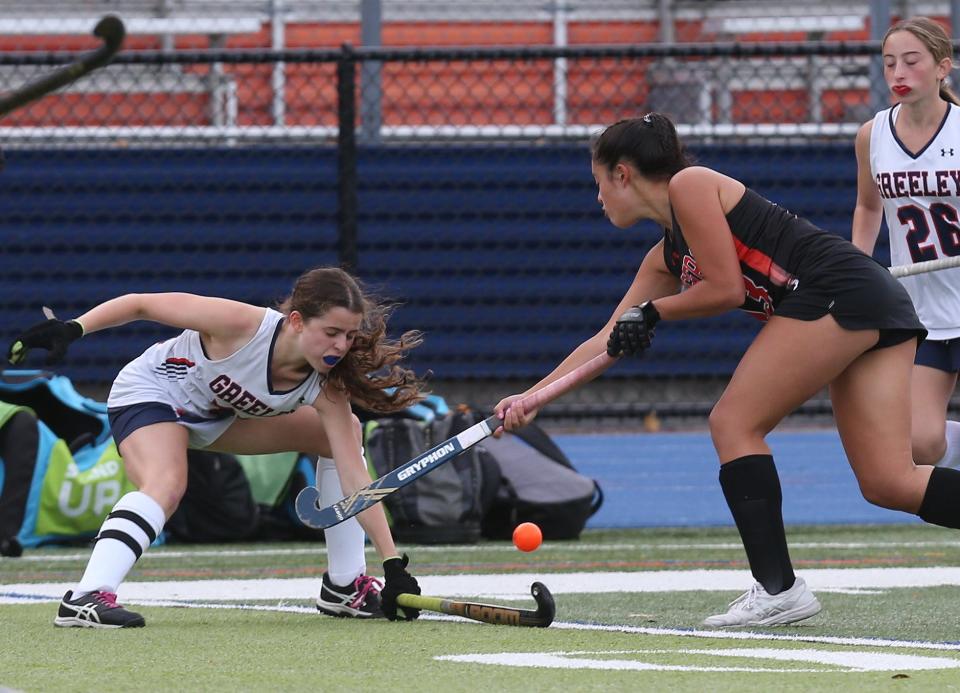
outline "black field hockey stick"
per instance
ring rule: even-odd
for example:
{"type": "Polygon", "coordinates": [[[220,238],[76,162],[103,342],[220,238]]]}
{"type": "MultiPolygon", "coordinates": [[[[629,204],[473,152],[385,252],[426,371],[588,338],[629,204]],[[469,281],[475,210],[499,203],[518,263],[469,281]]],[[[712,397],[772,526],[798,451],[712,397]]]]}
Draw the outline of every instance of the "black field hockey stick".
{"type": "MultiPolygon", "coordinates": [[[[321,529],[331,527],[352,517],[384,499],[388,495],[409,484],[491,435],[503,423],[495,414],[442,442],[406,463],[377,479],[367,486],[325,508],[318,506],[319,490],[313,486],[306,486],[297,496],[295,505],[298,516],[306,526],[321,529]]],[[[602,353],[555,381],[522,399],[521,403],[527,411],[539,408],[579,385],[597,376],[615,362],[614,358],[602,353]]]]}
{"type": "Polygon", "coordinates": [[[554,599],[546,586],[539,582],[534,582],[531,587],[531,593],[538,606],[535,611],[510,607],[409,594],[398,594],[397,601],[399,606],[448,614],[497,625],[504,625],[547,628],[553,622],[556,610],[554,599]]]}
{"type": "Polygon", "coordinates": [[[113,15],[106,15],[98,22],[93,31],[93,35],[104,41],[103,46],[84,55],[78,60],[33,81],[12,92],[0,97],[0,118],[17,109],[84,76],[89,73],[107,64],[119,50],[125,37],[125,28],[121,20],[113,15]]]}

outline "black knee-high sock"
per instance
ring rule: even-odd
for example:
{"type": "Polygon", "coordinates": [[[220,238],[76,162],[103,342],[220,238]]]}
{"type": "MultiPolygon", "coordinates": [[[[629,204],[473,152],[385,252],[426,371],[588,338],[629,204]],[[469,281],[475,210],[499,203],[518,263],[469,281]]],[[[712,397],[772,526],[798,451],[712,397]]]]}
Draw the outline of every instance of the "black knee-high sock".
{"type": "Polygon", "coordinates": [[[929,523],[951,528],[960,529],[960,471],[954,469],[934,467],[922,503],[917,514],[920,518],[929,523]]]}
{"type": "Polygon", "coordinates": [[[753,576],[769,594],[776,594],[793,586],[795,578],[787,547],[782,516],[782,499],[780,483],[772,455],[748,455],[721,465],[719,477],[723,492],[741,537],[753,576]]]}

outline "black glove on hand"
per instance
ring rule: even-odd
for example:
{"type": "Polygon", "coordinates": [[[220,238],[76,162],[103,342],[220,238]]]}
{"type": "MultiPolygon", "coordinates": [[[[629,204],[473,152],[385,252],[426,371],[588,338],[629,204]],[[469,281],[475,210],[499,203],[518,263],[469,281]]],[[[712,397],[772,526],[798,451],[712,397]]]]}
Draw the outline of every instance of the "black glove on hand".
{"type": "Polygon", "coordinates": [[[49,351],[46,361],[46,365],[53,365],[63,360],[69,345],[83,335],[83,328],[79,322],[73,320],[64,322],[56,319],[48,319],[29,328],[18,337],[10,346],[8,352],[8,360],[11,364],[18,365],[24,361],[30,349],[37,347],[45,349],[49,351]]]}
{"type": "Polygon", "coordinates": [[[621,355],[635,355],[641,353],[650,346],[654,335],[654,327],[661,317],[652,302],[648,301],[639,306],[634,306],[629,309],[619,318],[610,334],[607,345],[607,353],[612,357],[617,357],[621,355]]]}
{"type": "Polygon", "coordinates": [[[409,559],[405,553],[402,557],[391,558],[383,562],[385,581],[384,586],[380,593],[382,611],[389,620],[395,621],[401,618],[409,621],[418,618],[420,610],[400,607],[404,615],[398,616],[397,595],[402,594],[420,594],[421,590],[415,578],[406,569],[409,559]]]}

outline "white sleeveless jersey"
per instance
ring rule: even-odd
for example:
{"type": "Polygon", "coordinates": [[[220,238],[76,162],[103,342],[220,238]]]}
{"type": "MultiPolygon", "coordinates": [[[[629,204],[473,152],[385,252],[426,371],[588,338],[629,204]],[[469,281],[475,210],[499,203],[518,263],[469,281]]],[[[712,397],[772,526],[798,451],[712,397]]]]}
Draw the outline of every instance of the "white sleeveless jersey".
{"type": "MultiPolygon", "coordinates": [[[[892,266],[960,256],[960,107],[950,104],[941,126],[930,142],[916,154],[911,154],[896,135],[894,127],[900,109],[897,105],[874,116],[870,145],[871,171],[881,196],[889,234],[892,266]]],[[[929,340],[945,340],[960,337],[960,268],[924,273],[900,279],[912,299],[920,319],[929,332],[929,340]]]]}
{"type": "Polygon", "coordinates": [[[206,357],[198,331],[186,330],[176,337],[152,346],[122,369],[113,384],[107,403],[110,408],[150,402],[169,404],[184,422],[230,421],[234,418],[268,417],[291,412],[300,406],[312,404],[321,392],[323,379],[315,370],[293,389],[285,391],[276,390],[271,383],[270,364],[275,342],[285,318],[282,313],[268,308],[257,332],[248,343],[226,358],[212,361],[206,357]]]}

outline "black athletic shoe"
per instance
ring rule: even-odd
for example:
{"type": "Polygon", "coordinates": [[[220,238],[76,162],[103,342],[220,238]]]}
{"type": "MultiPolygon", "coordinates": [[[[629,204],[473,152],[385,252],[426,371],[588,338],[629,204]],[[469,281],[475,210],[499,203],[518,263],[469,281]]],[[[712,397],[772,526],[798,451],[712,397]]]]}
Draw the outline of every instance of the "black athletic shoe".
{"type": "Polygon", "coordinates": [[[128,627],[144,627],[145,619],[139,614],[127,610],[116,602],[116,594],[97,591],[73,599],[72,591],[67,591],[62,600],[54,624],[59,627],[119,628],[128,627]]]}
{"type": "Polygon", "coordinates": [[[325,614],[343,617],[368,618],[383,618],[379,594],[383,584],[380,580],[370,576],[362,575],[355,579],[351,584],[342,587],[333,584],[330,580],[329,575],[325,572],[322,578],[322,584],[320,594],[316,602],[316,609],[325,614]]]}

